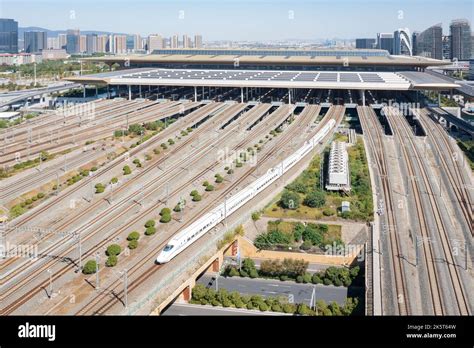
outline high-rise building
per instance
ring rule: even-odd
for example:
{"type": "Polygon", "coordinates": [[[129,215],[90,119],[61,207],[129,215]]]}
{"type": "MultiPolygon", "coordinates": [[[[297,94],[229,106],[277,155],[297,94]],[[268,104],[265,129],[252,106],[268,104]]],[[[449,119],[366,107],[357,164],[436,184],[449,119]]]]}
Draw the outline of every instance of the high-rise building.
{"type": "Polygon", "coordinates": [[[164,41],[162,36],[157,34],[153,34],[148,36],[147,46],[147,50],[151,52],[154,50],[164,48],[164,41]]]}
{"type": "Polygon", "coordinates": [[[412,37],[408,28],[401,28],[393,32],[393,49],[392,54],[397,55],[406,55],[411,56],[413,55],[412,50],[412,37]]]}
{"type": "Polygon", "coordinates": [[[180,47],[178,45],[178,35],[173,35],[170,41],[170,48],[176,48],[180,47]]]}
{"type": "Polygon", "coordinates": [[[12,19],[8,19],[0,18],[0,53],[18,53],[18,22],[12,19]]]}
{"type": "Polygon", "coordinates": [[[50,49],[59,49],[59,42],[58,38],[57,38],[51,37],[53,38],[47,38],[47,48],[50,49]]]}
{"type": "Polygon", "coordinates": [[[70,54],[76,54],[80,52],[80,32],[77,28],[77,30],[69,29],[67,32],[66,51],[70,54]]]}
{"type": "Polygon", "coordinates": [[[143,42],[142,38],[139,34],[135,34],[134,36],[133,34],[133,50],[141,50],[145,47],[143,47],[143,42]]]}
{"type": "Polygon", "coordinates": [[[125,35],[114,35],[113,38],[113,52],[117,54],[122,54],[127,52],[127,36],[125,35]]]}
{"type": "Polygon", "coordinates": [[[27,53],[37,53],[42,51],[42,50],[47,48],[47,32],[43,31],[26,31],[28,32],[24,32],[24,51],[27,53]]]}
{"type": "Polygon", "coordinates": [[[471,36],[471,59],[474,58],[474,32],[471,36]]]}
{"type": "Polygon", "coordinates": [[[393,54],[393,41],[394,43],[393,33],[378,33],[377,36],[377,48],[380,49],[386,50],[391,54],[393,54]]]}
{"type": "Polygon", "coordinates": [[[419,31],[414,31],[412,34],[412,48],[413,54],[414,56],[418,55],[418,37],[420,33],[419,31]]]}
{"type": "Polygon", "coordinates": [[[373,38],[360,38],[356,39],[356,49],[371,49],[375,48],[376,44],[376,40],[373,38]]]}
{"type": "Polygon", "coordinates": [[[108,52],[109,42],[109,36],[107,35],[99,35],[97,38],[97,52],[104,53],[108,52]]]}
{"type": "Polygon", "coordinates": [[[196,36],[195,34],[194,41],[194,48],[202,48],[203,46],[202,35],[197,34],[196,36]]]}
{"type": "Polygon", "coordinates": [[[59,47],[57,48],[62,49],[66,49],[67,45],[67,34],[59,34],[58,37],[58,41],[59,47]]]}
{"type": "Polygon", "coordinates": [[[443,35],[442,40],[442,51],[443,59],[449,60],[450,58],[451,60],[451,37],[448,35],[443,35]]]}
{"type": "Polygon", "coordinates": [[[466,60],[470,59],[471,53],[471,31],[469,21],[462,19],[452,20],[450,27],[451,45],[451,59],[466,60]]]}
{"type": "Polygon", "coordinates": [[[188,35],[184,34],[186,35],[183,35],[182,47],[185,48],[191,48],[192,46],[191,40],[189,36],[188,38],[188,35]]]}
{"type": "Polygon", "coordinates": [[[89,55],[98,51],[97,46],[97,35],[95,34],[87,34],[86,39],[86,51],[89,55]]]}
{"type": "Polygon", "coordinates": [[[79,50],[82,54],[82,52],[86,52],[87,48],[87,36],[85,35],[80,35],[80,46],[79,50]]]}
{"type": "Polygon", "coordinates": [[[414,54],[439,60],[443,59],[443,45],[442,24],[438,23],[425,30],[417,35],[416,41],[416,51],[414,54]]]}

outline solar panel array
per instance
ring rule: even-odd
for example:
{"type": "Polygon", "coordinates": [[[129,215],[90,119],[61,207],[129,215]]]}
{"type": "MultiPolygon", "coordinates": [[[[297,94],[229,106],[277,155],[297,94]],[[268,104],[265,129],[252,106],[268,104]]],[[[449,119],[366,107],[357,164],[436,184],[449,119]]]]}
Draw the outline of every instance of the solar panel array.
{"type": "Polygon", "coordinates": [[[303,71],[299,72],[295,71],[256,71],[234,70],[189,70],[167,69],[157,69],[153,70],[135,72],[131,74],[122,75],[121,78],[158,79],[191,80],[219,80],[242,81],[261,81],[300,82],[322,82],[363,83],[376,83],[395,82],[391,79],[387,80],[376,72],[362,72],[358,73],[354,72],[315,72],[303,71]]]}

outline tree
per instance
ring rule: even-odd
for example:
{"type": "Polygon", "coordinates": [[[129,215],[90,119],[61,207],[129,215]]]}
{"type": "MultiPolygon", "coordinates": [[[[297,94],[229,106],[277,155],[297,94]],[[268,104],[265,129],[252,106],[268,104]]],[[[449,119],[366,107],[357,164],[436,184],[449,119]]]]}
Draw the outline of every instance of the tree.
{"type": "Polygon", "coordinates": [[[133,134],[138,135],[142,134],[143,131],[144,133],[144,129],[141,125],[137,124],[131,124],[129,127],[128,131],[131,133],[135,133],[133,134]]]}
{"type": "Polygon", "coordinates": [[[145,225],[144,225],[146,228],[155,226],[155,220],[149,219],[151,220],[146,221],[145,225]]]}
{"type": "Polygon", "coordinates": [[[156,228],[153,226],[149,226],[151,227],[146,228],[145,235],[149,236],[155,234],[156,232],[156,228]]]}
{"type": "Polygon", "coordinates": [[[113,267],[118,263],[118,259],[116,255],[110,255],[107,260],[106,262],[106,266],[109,267],[113,267]]]}
{"type": "Polygon", "coordinates": [[[160,219],[160,222],[163,223],[167,223],[171,221],[171,215],[169,214],[163,214],[160,219]]]}
{"type": "Polygon", "coordinates": [[[108,246],[106,251],[106,255],[111,256],[115,255],[116,256],[120,254],[122,250],[120,246],[121,245],[115,244],[111,244],[113,245],[108,246]]]}
{"type": "Polygon", "coordinates": [[[128,248],[132,250],[132,249],[136,249],[138,246],[138,240],[131,240],[130,242],[129,240],[128,247],[128,248]]]}
{"type": "Polygon", "coordinates": [[[307,194],[303,202],[303,204],[309,207],[315,208],[316,207],[320,207],[324,206],[325,202],[325,193],[321,191],[317,190],[319,191],[312,191],[307,194]]]}
{"type": "Polygon", "coordinates": [[[171,209],[166,207],[164,208],[160,211],[160,216],[166,215],[170,215],[171,213],[171,209]]]}
{"type": "Polygon", "coordinates": [[[284,190],[281,197],[280,202],[281,206],[286,209],[297,209],[299,206],[300,202],[300,198],[298,194],[287,190],[284,190]]]}
{"type": "Polygon", "coordinates": [[[140,233],[136,231],[134,231],[130,233],[127,238],[128,241],[137,240],[140,238],[140,233]]]}
{"type": "Polygon", "coordinates": [[[96,271],[97,265],[95,260],[90,260],[85,263],[85,264],[82,271],[85,274],[94,274],[96,271]]]}

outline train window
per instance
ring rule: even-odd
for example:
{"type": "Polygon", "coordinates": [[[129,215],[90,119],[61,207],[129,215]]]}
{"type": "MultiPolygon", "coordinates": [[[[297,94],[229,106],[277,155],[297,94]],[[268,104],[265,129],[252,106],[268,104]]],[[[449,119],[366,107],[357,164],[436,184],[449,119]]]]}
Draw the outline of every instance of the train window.
{"type": "Polygon", "coordinates": [[[171,250],[174,246],[172,245],[166,245],[163,251],[167,252],[171,250]]]}

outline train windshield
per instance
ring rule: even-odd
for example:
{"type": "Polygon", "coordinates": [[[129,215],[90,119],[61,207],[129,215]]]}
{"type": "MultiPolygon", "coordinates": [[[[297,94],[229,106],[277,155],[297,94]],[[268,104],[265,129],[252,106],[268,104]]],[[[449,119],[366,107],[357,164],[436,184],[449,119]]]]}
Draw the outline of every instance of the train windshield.
{"type": "Polygon", "coordinates": [[[172,245],[166,245],[164,249],[162,250],[166,252],[167,252],[171,250],[174,246],[172,245]]]}

